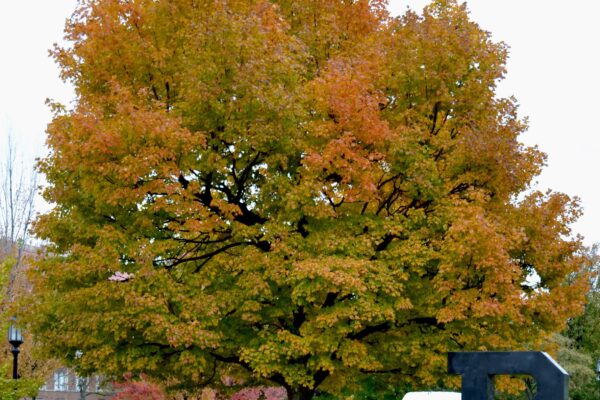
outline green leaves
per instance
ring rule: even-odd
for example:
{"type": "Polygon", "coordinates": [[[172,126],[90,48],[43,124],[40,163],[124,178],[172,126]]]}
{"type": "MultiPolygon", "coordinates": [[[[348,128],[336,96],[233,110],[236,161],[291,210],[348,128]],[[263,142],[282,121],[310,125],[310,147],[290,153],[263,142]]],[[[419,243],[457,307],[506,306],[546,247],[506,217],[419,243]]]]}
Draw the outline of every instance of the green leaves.
{"type": "Polygon", "coordinates": [[[11,400],[18,400],[27,397],[32,397],[36,396],[43,382],[39,379],[23,378],[16,380],[8,377],[12,367],[12,363],[9,361],[4,361],[0,366],[0,395],[2,399],[11,400]]]}

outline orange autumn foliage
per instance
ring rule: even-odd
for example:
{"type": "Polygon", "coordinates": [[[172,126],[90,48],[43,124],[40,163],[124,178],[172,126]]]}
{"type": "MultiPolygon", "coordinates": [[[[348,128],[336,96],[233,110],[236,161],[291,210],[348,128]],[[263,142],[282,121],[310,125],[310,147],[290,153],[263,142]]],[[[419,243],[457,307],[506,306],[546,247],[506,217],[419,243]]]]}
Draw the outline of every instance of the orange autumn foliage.
{"type": "Polygon", "coordinates": [[[529,186],[544,164],[545,154],[518,141],[526,126],[513,99],[498,98],[494,88],[505,72],[506,49],[470,20],[466,8],[453,1],[435,0],[420,16],[410,11],[396,20],[386,14],[384,1],[296,0],[86,0],[67,23],[66,34],[73,46],[54,50],[64,78],[74,84],[78,98],[72,110],[54,103],[55,116],[48,128],[49,155],[39,163],[48,183],[44,196],[56,207],[35,222],[36,234],[52,243],[52,256],[40,262],[30,277],[36,290],[23,316],[50,353],[78,363],[82,370],[99,370],[116,376],[126,370],[168,382],[172,390],[195,391],[207,385],[219,386],[226,375],[247,383],[285,386],[292,399],[310,399],[317,389],[335,393],[362,374],[389,372],[394,379],[427,386],[449,382],[445,372],[447,350],[539,349],[549,334],[562,329],[567,319],[581,310],[586,289],[587,258],[580,238],[572,236],[569,226],[581,213],[576,201],[560,193],[530,191],[529,186]]]}

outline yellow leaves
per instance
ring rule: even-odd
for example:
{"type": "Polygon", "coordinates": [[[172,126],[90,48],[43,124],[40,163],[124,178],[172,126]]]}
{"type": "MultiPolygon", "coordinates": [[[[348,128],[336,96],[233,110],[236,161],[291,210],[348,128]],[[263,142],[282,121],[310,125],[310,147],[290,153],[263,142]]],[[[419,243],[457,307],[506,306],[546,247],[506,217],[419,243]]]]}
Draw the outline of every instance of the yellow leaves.
{"type": "Polygon", "coordinates": [[[338,351],[339,356],[341,359],[344,367],[372,370],[377,370],[383,366],[369,354],[368,346],[359,341],[347,340],[342,342],[338,351]]]}
{"type": "MultiPolygon", "coordinates": [[[[200,322],[196,321],[185,321],[187,322],[174,325],[170,321],[165,324],[166,332],[162,335],[158,336],[158,338],[165,338],[168,344],[175,348],[185,348],[196,347],[200,349],[210,349],[217,348],[220,340],[220,335],[204,328],[200,322]]],[[[153,319],[152,323],[156,325],[159,321],[153,319]]],[[[155,336],[149,336],[148,339],[152,340],[156,338],[155,336]]]]}
{"type": "Polygon", "coordinates": [[[131,94],[124,90],[117,89],[107,100],[118,102],[116,113],[108,119],[98,120],[99,109],[95,106],[82,106],[78,113],[71,117],[67,132],[63,129],[64,125],[49,127],[50,136],[48,145],[63,148],[61,152],[54,154],[55,162],[60,163],[64,171],[80,178],[78,182],[81,190],[101,194],[108,204],[114,205],[125,202],[139,202],[148,190],[159,192],[171,190],[172,176],[177,177],[191,155],[196,154],[204,145],[203,135],[191,132],[180,126],[180,121],[161,110],[143,110],[132,104],[131,94]],[[155,187],[147,187],[145,191],[130,190],[141,182],[154,183],[155,187]],[[88,163],[82,164],[81,159],[86,159],[88,163]],[[89,179],[84,177],[94,175],[89,179]]]}
{"type": "Polygon", "coordinates": [[[296,283],[292,293],[293,298],[297,301],[306,301],[312,303],[316,303],[320,301],[324,301],[324,296],[330,291],[339,292],[341,296],[366,294],[370,290],[381,290],[381,287],[369,288],[369,275],[372,268],[366,261],[347,258],[324,257],[319,259],[309,259],[300,261],[294,264],[289,279],[296,283]]]}
{"type": "Polygon", "coordinates": [[[254,374],[260,377],[268,377],[275,373],[279,373],[285,376],[287,382],[292,385],[303,386],[309,387],[313,386],[313,380],[306,368],[298,364],[290,363],[285,362],[288,358],[285,354],[281,354],[282,348],[276,345],[267,344],[269,345],[262,345],[259,349],[242,348],[240,354],[241,359],[253,366],[253,370],[254,374]]]}
{"type": "Polygon", "coordinates": [[[399,310],[410,310],[414,306],[409,298],[403,298],[401,299],[400,299],[394,303],[394,309],[399,310]]]}
{"type": "Polygon", "coordinates": [[[291,358],[296,356],[309,354],[311,349],[310,344],[306,339],[298,335],[295,335],[288,331],[280,329],[276,333],[277,340],[284,344],[284,346],[281,350],[285,356],[291,358]]]}

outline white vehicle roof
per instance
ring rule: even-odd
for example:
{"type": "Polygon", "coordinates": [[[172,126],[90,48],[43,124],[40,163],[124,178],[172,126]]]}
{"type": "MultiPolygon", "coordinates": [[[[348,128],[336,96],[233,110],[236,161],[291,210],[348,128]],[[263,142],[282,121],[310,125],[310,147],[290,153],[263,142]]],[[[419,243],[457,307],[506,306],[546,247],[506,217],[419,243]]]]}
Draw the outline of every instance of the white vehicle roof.
{"type": "Polygon", "coordinates": [[[454,392],[432,391],[425,391],[423,392],[410,392],[406,393],[402,400],[461,400],[461,392],[454,392]]]}

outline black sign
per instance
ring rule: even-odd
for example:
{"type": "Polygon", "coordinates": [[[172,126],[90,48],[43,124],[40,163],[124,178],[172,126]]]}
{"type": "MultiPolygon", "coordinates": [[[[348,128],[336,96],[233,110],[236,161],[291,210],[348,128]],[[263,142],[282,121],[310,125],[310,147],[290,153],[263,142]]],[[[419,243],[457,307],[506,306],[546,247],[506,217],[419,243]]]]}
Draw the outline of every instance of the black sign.
{"type": "Polygon", "coordinates": [[[543,352],[528,351],[526,352],[452,352],[448,354],[448,373],[462,375],[462,400],[494,400],[494,391],[493,376],[498,375],[531,375],[537,383],[537,393],[534,400],[568,400],[568,373],[547,354],[543,352]]]}

